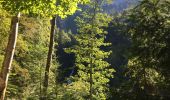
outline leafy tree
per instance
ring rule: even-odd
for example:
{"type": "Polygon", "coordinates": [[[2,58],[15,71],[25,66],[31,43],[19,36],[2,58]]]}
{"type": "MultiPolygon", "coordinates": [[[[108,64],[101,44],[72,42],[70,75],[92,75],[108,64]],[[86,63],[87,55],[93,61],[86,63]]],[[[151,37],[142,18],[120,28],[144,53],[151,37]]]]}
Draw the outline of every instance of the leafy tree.
{"type": "Polygon", "coordinates": [[[19,1],[7,0],[9,1],[4,0],[2,1],[1,2],[1,3],[4,9],[11,13],[15,15],[12,19],[11,22],[11,27],[10,31],[11,33],[9,37],[7,48],[5,55],[1,73],[1,78],[4,80],[5,84],[4,88],[1,92],[0,95],[1,93],[1,99],[4,100],[7,84],[8,80],[9,72],[10,71],[12,62],[15,49],[16,43],[18,32],[18,28],[20,13],[21,12],[30,13],[28,12],[35,13],[40,13],[36,10],[41,8],[40,12],[41,11],[43,12],[49,10],[50,10],[52,13],[55,8],[55,0],[50,1],[46,2],[44,2],[44,4],[40,3],[44,1],[45,0],[39,1],[33,1],[29,0],[22,2],[24,1],[19,1]],[[45,11],[44,9],[45,7],[45,11]]]}
{"type": "MultiPolygon", "coordinates": [[[[50,16],[56,14],[57,14],[62,17],[64,17],[67,15],[71,14],[75,12],[78,4],[79,2],[84,3],[88,1],[89,0],[79,1],[73,1],[70,3],[67,2],[69,1],[57,1],[57,7],[56,4],[56,0],[46,1],[47,0],[36,1],[28,0],[24,1],[24,2],[20,0],[21,1],[13,1],[11,0],[7,1],[5,0],[1,2],[1,3],[5,10],[6,10],[15,15],[16,13],[17,15],[12,19],[11,28],[11,35],[9,38],[9,42],[7,48],[9,50],[7,50],[5,58],[2,69],[2,73],[1,75],[3,79],[4,80],[6,85],[4,86],[6,87],[8,78],[8,73],[9,73],[8,69],[10,69],[14,53],[15,48],[18,31],[18,23],[20,12],[37,15],[50,16]],[[14,49],[12,49],[13,47],[14,49]]],[[[7,88],[5,88],[2,94],[2,99],[4,98],[5,92],[6,89],[7,88]]],[[[47,66],[47,73],[49,68],[47,66]]],[[[50,58],[51,55],[49,55],[50,58]]],[[[51,33],[53,34],[52,31],[51,33]]],[[[50,47],[52,47],[51,45],[50,47]]],[[[48,53],[50,54],[52,53],[48,53]]],[[[49,65],[48,63],[47,65],[49,65]]],[[[50,64],[50,61],[49,62],[50,64]]]]}
{"type": "MultiPolygon", "coordinates": [[[[44,61],[47,60],[43,57],[46,55],[48,49],[47,47],[49,39],[48,40],[49,34],[49,27],[48,29],[49,24],[48,19],[30,18],[27,17],[29,16],[23,16],[20,21],[19,34],[18,41],[16,45],[16,50],[14,56],[14,60],[12,66],[11,73],[9,79],[9,83],[8,85],[6,98],[11,98],[15,99],[32,97],[36,98],[40,95],[39,91],[40,85],[40,79],[42,79],[40,75],[40,67],[41,67],[43,71],[43,66],[45,65],[44,61]]],[[[2,64],[3,59],[5,51],[4,48],[6,47],[7,43],[8,34],[10,23],[10,18],[11,14],[5,13],[5,11],[1,9],[2,13],[3,12],[0,18],[1,22],[0,29],[1,27],[2,33],[0,33],[0,37],[3,43],[0,44],[0,52],[1,59],[0,64],[2,64]]]]}

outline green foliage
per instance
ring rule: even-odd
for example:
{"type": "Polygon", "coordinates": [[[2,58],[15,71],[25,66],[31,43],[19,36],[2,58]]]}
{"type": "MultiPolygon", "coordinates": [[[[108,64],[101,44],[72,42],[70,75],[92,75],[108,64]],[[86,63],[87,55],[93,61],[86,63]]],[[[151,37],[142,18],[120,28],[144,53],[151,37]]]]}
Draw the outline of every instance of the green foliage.
{"type": "Polygon", "coordinates": [[[161,69],[166,67],[164,66],[170,66],[168,65],[164,65],[161,63],[165,62],[163,60],[168,59],[164,56],[166,55],[170,55],[168,53],[168,48],[169,42],[168,44],[169,36],[169,28],[168,28],[170,24],[168,23],[169,19],[169,11],[167,11],[169,8],[169,6],[164,6],[168,4],[169,3],[165,1],[155,0],[147,1],[149,0],[144,0],[136,9],[132,10],[132,12],[128,20],[133,24],[129,24],[129,32],[131,39],[134,44],[133,43],[133,47],[134,53],[133,51],[134,56],[136,56],[138,60],[140,60],[142,64],[142,66],[148,66],[153,68],[157,68],[161,69]],[[166,54],[164,55],[164,49],[166,54]]]}
{"type": "MultiPolygon", "coordinates": [[[[170,15],[168,10],[169,8],[169,0],[142,0],[139,5],[119,15],[117,19],[116,17],[111,24],[115,29],[111,30],[118,33],[124,33],[125,38],[129,39],[131,43],[130,48],[126,54],[124,56],[129,60],[127,66],[123,66],[125,67],[125,71],[123,73],[126,79],[125,80],[121,80],[121,83],[119,83],[119,87],[115,86],[112,87],[112,93],[111,91],[112,98],[117,99],[123,100],[127,99],[134,100],[140,99],[149,100],[165,99],[169,98],[168,96],[169,92],[168,91],[170,82],[168,72],[169,74],[169,64],[167,60],[169,59],[169,33],[169,18],[168,16],[170,15]]],[[[114,47],[117,49],[114,45],[113,49],[114,47]]],[[[113,39],[112,37],[109,38],[113,39]]]]}
{"type": "MultiPolygon", "coordinates": [[[[14,59],[19,63],[21,68],[26,68],[29,72],[30,78],[27,82],[28,85],[26,86],[25,90],[33,88],[33,89],[31,92],[27,91],[23,92],[23,94],[29,96],[30,94],[33,96],[39,94],[39,92],[40,84],[42,80],[42,76],[45,64],[46,64],[46,55],[48,51],[49,34],[47,33],[50,33],[48,28],[49,24],[48,19],[31,18],[23,17],[20,21],[20,28],[19,35],[17,44],[16,49],[15,55],[16,55],[14,59]],[[28,94],[24,94],[24,93],[28,92],[28,94]]],[[[24,97],[27,98],[26,96],[24,97]]]]}
{"type": "MultiPolygon", "coordinates": [[[[47,53],[48,49],[49,34],[46,33],[50,33],[48,28],[49,24],[48,19],[30,18],[26,17],[21,18],[20,23],[20,27],[18,39],[15,53],[14,57],[14,61],[13,61],[11,73],[9,78],[9,82],[7,90],[7,97],[10,98],[17,98],[15,99],[23,98],[21,99],[26,98],[31,96],[39,95],[39,87],[41,76],[42,71],[44,68],[46,59],[45,57],[47,53]],[[40,71],[41,67],[43,69],[40,71]]],[[[2,66],[3,57],[7,42],[8,34],[9,29],[8,28],[10,24],[10,18],[6,17],[5,18],[5,13],[1,16],[0,21],[2,22],[0,27],[1,29],[0,37],[2,41],[0,41],[0,63],[2,66]]]]}
{"type": "Polygon", "coordinates": [[[64,49],[64,48],[68,48],[74,45],[75,43],[74,35],[70,32],[58,31],[56,35],[56,44],[57,42],[56,50],[57,60],[58,60],[60,64],[57,70],[58,74],[58,75],[57,79],[58,83],[62,83],[66,81],[64,80],[69,77],[70,74],[73,69],[74,63],[75,57],[74,59],[74,54],[70,54],[65,52],[64,49]]]}
{"type": "Polygon", "coordinates": [[[91,0],[68,0],[70,1],[66,0],[57,0],[57,4],[56,11],[57,9],[56,14],[58,15],[62,18],[64,18],[68,15],[70,15],[74,14],[78,7],[79,2],[81,4],[85,4],[89,2],[91,0]]]}
{"type": "MultiPolygon", "coordinates": [[[[9,15],[6,11],[3,10],[1,6],[0,7],[0,41],[1,39],[0,44],[0,49],[1,47],[0,52],[0,65],[2,65],[3,60],[5,51],[5,48],[7,44],[7,38],[8,38],[7,34],[9,30],[10,24],[10,19],[9,17],[8,19],[9,15]]],[[[1,67],[0,68],[1,70],[1,67]]]]}
{"type": "Polygon", "coordinates": [[[93,8],[95,0],[92,4],[91,3],[92,8],[87,12],[88,11],[82,13],[81,18],[79,17],[78,16],[77,21],[79,30],[79,34],[75,35],[75,38],[77,42],[78,43],[71,48],[66,50],[68,52],[76,53],[75,54],[76,58],[75,65],[77,69],[77,75],[75,75],[72,81],[73,81],[73,84],[78,81],[82,81],[86,86],[87,87],[86,92],[88,93],[90,86],[90,75],[91,65],[92,67],[92,77],[93,85],[92,89],[93,93],[93,99],[98,100],[102,99],[102,100],[107,98],[107,94],[108,86],[109,78],[112,78],[113,76],[114,69],[111,68],[109,63],[104,60],[107,58],[111,52],[109,50],[108,52],[101,49],[103,47],[111,45],[109,44],[111,43],[106,43],[104,42],[105,36],[108,33],[103,30],[103,27],[106,27],[111,20],[111,17],[106,14],[99,13],[97,10],[94,12],[90,12],[90,10],[98,9],[99,10],[98,8],[93,8]],[[93,15],[93,13],[97,13],[93,15]]]}
{"type": "Polygon", "coordinates": [[[5,49],[7,44],[8,34],[10,26],[10,21],[11,15],[16,15],[16,13],[21,12],[24,14],[20,20],[17,44],[9,80],[7,91],[7,99],[26,100],[38,100],[42,95],[42,84],[44,71],[48,49],[49,35],[49,25],[50,27],[49,19],[41,18],[44,17],[58,15],[63,18],[73,14],[78,8],[78,4],[88,4],[82,13],[75,19],[78,27],[78,34],[67,33],[63,31],[56,32],[56,50],[54,55],[53,53],[53,59],[58,59],[55,61],[53,60],[50,72],[49,87],[47,95],[48,100],[85,100],[89,99],[90,83],[91,83],[90,74],[92,74],[92,91],[93,100],[110,100],[114,99],[119,100],[154,100],[163,99],[168,100],[170,85],[170,80],[169,76],[170,68],[169,66],[170,52],[170,17],[169,19],[170,11],[170,4],[169,0],[142,0],[139,5],[134,8],[127,10],[124,14],[119,14],[114,19],[106,13],[103,13],[101,7],[109,1],[113,3],[113,0],[23,0],[1,0],[0,13],[0,62],[1,66],[4,58],[5,49]],[[128,60],[127,66],[118,66],[116,75],[123,74],[122,78],[115,86],[111,87],[109,83],[111,78],[116,77],[113,74],[114,70],[111,65],[115,65],[114,60],[119,60],[120,54],[128,60]],[[128,44],[123,44],[123,46],[106,42],[107,41],[116,41],[113,36],[116,34],[122,35],[122,33],[126,33],[121,37],[130,39],[131,44],[129,50],[124,50],[128,44]],[[112,32],[109,34],[104,30],[108,28],[108,25],[110,25],[108,30],[112,32]],[[119,67],[124,68],[123,72],[119,72],[119,67]],[[62,60],[64,62],[59,64],[58,60],[62,60]],[[70,53],[71,57],[66,55],[70,53]],[[71,73],[71,75],[69,71],[75,71],[71,73]],[[61,79],[63,81],[57,81],[61,79]]]}
{"type": "Polygon", "coordinates": [[[41,15],[48,14],[46,15],[50,14],[46,12],[51,11],[50,13],[53,14],[56,8],[55,6],[56,0],[47,0],[49,1],[43,0],[24,0],[26,1],[18,0],[14,0],[16,1],[10,0],[2,0],[1,2],[3,6],[4,9],[8,11],[12,14],[17,14],[19,12],[28,13],[43,14],[41,15]]]}
{"type": "Polygon", "coordinates": [[[10,13],[15,15],[16,14],[19,12],[21,12],[27,14],[37,15],[46,16],[51,16],[56,15],[54,14],[61,16],[59,17],[64,18],[68,15],[71,15],[77,10],[78,6],[79,3],[84,4],[90,1],[88,0],[68,0],[70,1],[66,0],[24,0],[26,1],[20,0],[2,0],[1,3],[4,9],[10,12],[10,13]]]}
{"type": "Polygon", "coordinates": [[[56,40],[58,44],[58,46],[64,47],[64,48],[69,46],[69,44],[70,46],[72,41],[71,37],[72,33],[67,33],[63,31],[59,31],[61,32],[57,32],[57,35],[56,33],[57,40],[56,40]]]}
{"type": "Polygon", "coordinates": [[[169,64],[166,59],[169,59],[169,34],[169,28],[168,28],[170,24],[168,23],[170,14],[168,10],[169,8],[169,1],[153,0],[143,0],[137,7],[131,10],[126,19],[127,22],[126,27],[128,31],[126,31],[128,34],[132,43],[132,46],[130,52],[131,52],[129,58],[128,72],[127,74],[130,78],[131,83],[129,83],[134,85],[133,89],[135,90],[131,91],[135,93],[134,98],[135,99],[141,98],[145,99],[149,98],[152,99],[158,96],[157,98],[162,98],[166,99],[167,97],[166,93],[164,94],[160,93],[167,90],[165,89],[163,90],[165,84],[167,84],[165,88],[169,88],[167,81],[168,80],[169,82],[169,75],[165,73],[169,73],[169,68],[166,68],[170,65],[169,64]]]}
{"type": "Polygon", "coordinates": [[[86,84],[88,84],[81,81],[77,81],[68,85],[64,84],[63,85],[63,86],[58,88],[58,98],[56,99],[61,100],[84,100],[85,98],[88,99],[87,94],[88,96],[88,89],[86,84]]]}

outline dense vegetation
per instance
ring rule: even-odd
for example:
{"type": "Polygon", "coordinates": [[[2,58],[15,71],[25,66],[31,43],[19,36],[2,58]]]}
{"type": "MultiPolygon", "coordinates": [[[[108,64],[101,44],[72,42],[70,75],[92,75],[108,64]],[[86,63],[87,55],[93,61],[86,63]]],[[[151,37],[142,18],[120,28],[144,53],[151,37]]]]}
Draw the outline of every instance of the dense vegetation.
{"type": "MultiPolygon", "coordinates": [[[[122,4],[123,6],[118,7],[114,0],[39,0],[25,0],[25,2],[19,0],[14,2],[11,0],[2,0],[0,7],[0,66],[0,96],[0,100],[14,100],[86,100],[170,100],[170,27],[170,0],[142,0],[138,2],[134,0],[129,0],[122,4]],[[128,9],[120,10],[124,6],[128,9]],[[118,11],[112,11],[114,7],[118,11]],[[21,13],[21,17],[19,18],[19,13],[21,13]],[[16,36],[15,40],[12,36],[16,36]],[[78,11],[74,14],[77,9],[78,11]]],[[[116,2],[123,2],[123,0],[116,0],[116,2]]]]}

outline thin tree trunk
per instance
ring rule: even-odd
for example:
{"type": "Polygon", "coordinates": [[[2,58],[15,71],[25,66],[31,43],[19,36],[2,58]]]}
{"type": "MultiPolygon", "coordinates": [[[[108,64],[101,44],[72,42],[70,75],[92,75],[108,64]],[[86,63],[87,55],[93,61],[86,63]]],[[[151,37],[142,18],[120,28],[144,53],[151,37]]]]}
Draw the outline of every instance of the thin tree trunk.
{"type": "Polygon", "coordinates": [[[0,76],[3,80],[5,82],[4,87],[4,88],[0,93],[0,100],[4,100],[5,96],[5,94],[8,82],[9,73],[10,71],[13,58],[16,45],[17,37],[18,33],[18,29],[19,21],[20,13],[18,13],[18,15],[12,18],[11,23],[11,27],[10,32],[12,33],[10,33],[8,42],[5,55],[3,63],[1,72],[0,76]]]}
{"type": "Polygon", "coordinates": [[[91,53],[90,55],[90,100],[92,100],[92,91],[93,87],[92,84],[93,86],[93,82],[92,73],[93,65],[92,58],[93,60],[92,55],[91,53]]]}
{"type": "Polygon", "coordinates": [[[94,36],[93,38],[94,31],[93,31],[95,24],[96,15],[97,11],[96,13],[98,2],[97,0],[94,1],[95,3],[93,10],[95,11],[93,11],[92,22],[91,24],[92,26],[91,30],[92,28],[91,39],[89,42],[91,43],[91,47],[90,58],[90,92],[89,90],[90,94],[90,100],[94,99],[93,98],[93,40],[94,36]]]}
{"type": "Polygon", "coordinates": [[[40,64],[40,92],[39,99],[41,99],[42,95],[42,66],[40,64]]]}
{"type": "Polygon", "coordinates": [[[45,99],[47,95],[47,91],[49,82],[49,73],[51,65],[52,59],[53,46],[54,42],[55,27],[56,22],[55,24],[56,20],[55,22],[56,17],[53,17],[52,21],[51,19],[51,27],[50,40],[49,49],[48,53],[46,66],[45,71],[44,81],[43,86],[43,91],[44,93],[43,100],[45,99]]]}
{"type": "Polygon", "coordinates": [[[147,86],[146,71],[146,67],[144,66],[143,65],[143,69],[144,81],[144,89],[145,99],[148,100],[148,95],[146,86],[147,86]]]}

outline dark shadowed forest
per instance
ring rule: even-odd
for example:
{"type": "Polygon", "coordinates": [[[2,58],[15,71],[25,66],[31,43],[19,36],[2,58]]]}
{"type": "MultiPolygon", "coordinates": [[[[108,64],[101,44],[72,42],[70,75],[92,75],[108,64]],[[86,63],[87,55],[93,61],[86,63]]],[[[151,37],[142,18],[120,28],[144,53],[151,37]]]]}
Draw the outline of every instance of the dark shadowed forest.
{"type": "Polygon", "coordinates": [[[170,0],[0,0],[0,100],[170,100],[170,0]]]}

